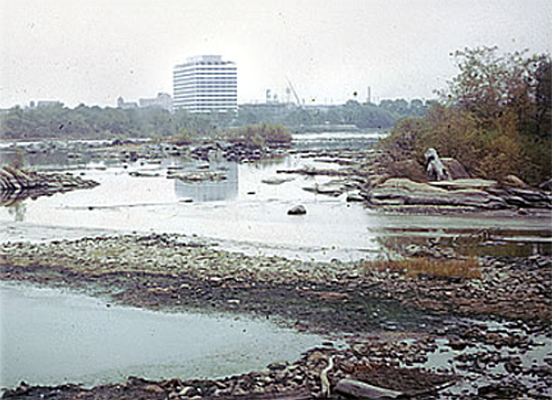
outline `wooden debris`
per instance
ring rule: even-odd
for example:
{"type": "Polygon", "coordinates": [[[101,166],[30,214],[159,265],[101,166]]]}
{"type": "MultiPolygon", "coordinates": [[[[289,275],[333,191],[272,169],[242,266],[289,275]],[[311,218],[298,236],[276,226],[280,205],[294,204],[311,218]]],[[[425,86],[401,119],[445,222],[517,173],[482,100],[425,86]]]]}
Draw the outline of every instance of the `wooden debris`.
{"type": "Polygon", "coordinates": [[[404,396],[404,393],[375,386],[362,382],[350,379],[341,379],[336,386],[335,392],[348,396],[351,396],[357,398],[369,400],[388,399],[395,399],[400,397],[398,396],[404,396]]]}

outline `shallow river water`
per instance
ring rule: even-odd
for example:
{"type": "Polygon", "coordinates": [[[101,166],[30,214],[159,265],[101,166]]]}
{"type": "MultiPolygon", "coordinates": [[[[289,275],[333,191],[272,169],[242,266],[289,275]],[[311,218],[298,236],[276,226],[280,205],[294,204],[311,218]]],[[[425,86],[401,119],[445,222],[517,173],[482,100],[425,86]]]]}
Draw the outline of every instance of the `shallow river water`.
{"type": "MultiPolygon", "coordinates": [[[[34,165],[37,169],[64,169],[101,183],[96,188],[28,199],[15,205],[0,207],[0,241],[46,241],[63,238],[73,238],[123,232],[164,232],[200,236],[226,250],[317,260],[375,258],[389,251],[402,240],[426,240],[428,236],[450,237],[490,229],[499,232],[503,248],[530,252],[551,247],[550,219],[529,217],[507,218],[498,216],[486,217],[403,215],[387,215],[370,210],[359,204],[346,202],[345,195],[334,197],[313,194],[302,189],[327,182],[332,178],[281,174],[276,171],[307,167],[336,168],[336,165],[290,155],[281,160],[251,164],[212,163],[210,169],[226,171],[227,181],[212,183],[188,184],[165,177],[169,166],[195,170],[202,163],[183,163],[173,158],[158,164],[138,161],[124,165],[101,162],[39,159],[34,165]],[[308,211],[305,216],[288,216],[287,209],[302,203],[308,211]],[[278,177],[292,179],[279,185],[266,184],[261,181],[278,177]],[[129,172],[142,172],[159,175],[151,177],[132,177],[129,172]]],[[[178,376],[182,378],[223,376],[259,369],[274,361],[293,360],[309,347],[321,343],[322,338],[279,328],[270,322],[208,314],[169,314],[108,305],[104,300],[64,291],[1,283],[0,288],[0,372],[0,386],[14,387],[23,379],[32,384],[59,384],[67,381],[89,385],[123,380],[132,375],[156,379],[178,376]]],[[[330,141],[333,149],[342,139],[335,135],[305,136],[299,147],[306,148],[330,141]]],[[[348,139],[356,141],[367,139],[357,135],[348,139]]]]}
{"type": "Polygon", "coordinates": [[[218,314],[180,313],[165,313],[112,305],[104,300],[57,289],[49,289],[26,285],[0,283],[0,387],[15,387],[23,380],[31,384],[56,385],[64,382],[81,383],[87,386],[124,381],[129,375],[153,379],[219,377],[259,370],[276,361],[295,361],[305,349],[322,344],[320,335],[300,334],[265,320],[232,317],[218,314]]]}
{"type": "MultiPolygon", "coordinates": [[[[320,260],[374,258],[386,252],[389,239],[434,236],[466,235],[482,229],[493,229],[507,245],[515,242],[515,246],[529,252],[551,246],[550,222],[548,218],[518,217],[391,215],[375,212],[358,203],[346,203],[346,194],[336,197],[311,193],[302,189],[327,182],[335,178],[276,173],[277,171],[309,167],[336,169],[337,165],[289,155],[283,159],[250,164],[218,163],[211,164],[210,169],[224,171],[228,177],[227,181],[188,184],[178,180],[166,178],[168,168],[176,167],[193,170],[203,163],[184,163],[174,159],[156,165],[141,161],[124,165],[92,162],[57,165],[52,161],[40,159],[41,164],[35,165],[38,169],[58,167],[100,182],[96,188],[28,199],[11,207],[0,207],[0,241],[15,240],[32,240],[36,241],[87,236],[109,232],[163,232],[196,235],[216,241],[221,248],[255,254],[274,254],[295,258],[320,260]],[[307,208],[307,214],[302,216],[287,216],[287,209],[302,203],[307,208]],[[287,177],[290,181],[277,185],[265,184],[262,180],[287,177]],[[132,177],[130,172],[140,172],[158,176],[146,177],[132,177]]],[[[313,139],[307,134],[305,143],[313,139]]]]}

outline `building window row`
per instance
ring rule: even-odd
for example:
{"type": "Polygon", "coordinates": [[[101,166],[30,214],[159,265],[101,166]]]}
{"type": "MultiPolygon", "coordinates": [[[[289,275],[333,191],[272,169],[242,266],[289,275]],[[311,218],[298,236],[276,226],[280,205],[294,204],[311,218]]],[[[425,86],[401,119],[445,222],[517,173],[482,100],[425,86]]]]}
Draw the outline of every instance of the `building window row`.
{"type": "Polygon", "coordinates": [[[218,72],[202,72],[196,73],[192,72],[184,73],[177,74],[177,73],[173,74],[174,79],[183,78],[195,77],[204,76],[232,76],[236,77],[237,75],[235,71],[234,72],[228,71],[222,71],[218,72]]]}
{"type": "Polygon", "coordinates": [[[216,68],[200,67],[194,67],[192,68],[186,68],[176,69],[173,73],[190,72],[213,71],[231,71],[236,72],[238,68],[234,67],[220,67],[216,68]]]}

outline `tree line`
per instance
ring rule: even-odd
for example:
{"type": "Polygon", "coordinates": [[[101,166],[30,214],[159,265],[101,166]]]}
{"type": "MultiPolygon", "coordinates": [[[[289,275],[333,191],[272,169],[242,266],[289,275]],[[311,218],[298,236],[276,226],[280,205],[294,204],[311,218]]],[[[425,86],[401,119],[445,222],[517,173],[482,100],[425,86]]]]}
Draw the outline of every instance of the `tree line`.
{"type": "Polygon", "coordinates": [[[223,116],[216,118],[209,116],[192,114],[182,111],[171,113],[163,109],[128,109],[91,107],[82,105],[72,109],[65,107],[60,104],[52,104],[34,108],[22,108],[17,106],[3,112],[0,116],[0,137],[8,139],[74,138],[95,138],[99,139],[139,137],[169,137],[183,130],[191,131],[203,135],[226,123],[223,116]]]}
{"type": "Polygon", "coordinates": [[[552,171],[551,81],[552,74],[550,56],[546,54],[529,56],[526,51],[500,54],[496,47],[480,47],[473,49],[464,49],[453,54],[460,73],[448,83],[448,87],[438,92],[440,101],[435,103],[424,116],[405,119],[398,123],[392,134],[382,145],[395,160],[412,158],[424,163],[424,153],[428,147],[434,147],[442,157],[453,157],[460,161],[473,176],[500,180],[509,175],[516,175],[532,185],[550,179],[552,171]]]}
{"type": "Polygon", "coordinates": [[[265,123],[282,125],[292,130],[307,130],[313,126],[336,125],[351,125],[360,129],[369,128],[390,128],[400,119],[410,115],[423,115],[428,105],[420,100],[383,100],[379,106],[369,103],[362,104],[352,100],[343,105],[320,108],[307,108],[290,105],[269,105],[265,106],[243,105],[237,115],[229,113],[193,114],[181,109],[171,113],[163,109],[125,109],[80,105],[72,109],[56,103],[32,108],[13,107],[0,113],[0,137],[8,139],[81,138],[155,137],[168,137],[177,135],[184,131],[200,136],[234,127],[265,123]]]}
{"type": "Polygon", "coordinates": [[[431,102],[425,102],[419,99],[415,99],[410,102],[404,99],[384,100],[377,105],[372,103],[361,103],[355,100],[349,100],[343,105],[316,107],[299,107],[287,104],[253,104],[241,106],[237,122],[241,125],[268,122],[283,125],[295,130],[307,130],[312,126],[337,125],[350,125],[360,129],[386,129],[394,126],[397,121],[408,116],[422,116],[431,105],[431,102]]]}

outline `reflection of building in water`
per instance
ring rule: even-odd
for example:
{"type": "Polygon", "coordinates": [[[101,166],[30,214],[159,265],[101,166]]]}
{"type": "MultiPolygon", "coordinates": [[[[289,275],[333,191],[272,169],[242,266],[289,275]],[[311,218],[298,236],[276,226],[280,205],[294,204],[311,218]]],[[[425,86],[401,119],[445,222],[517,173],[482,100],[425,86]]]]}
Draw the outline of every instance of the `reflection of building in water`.
{"type": "MultiPolygon", "coordinates": [[[[225,163],[224,166],[227,179],[223,181],[217,182],[187,183],[175,178],[175,193],[177,198],[189,198],[199,202],[217,201],[231,199],[236,197],[238,193],[239,176],[237,163],[225,163]]],[[[213,171],[218,170],[221,165],[217,166],[212,164],[211,166],[213,171]]]]}

